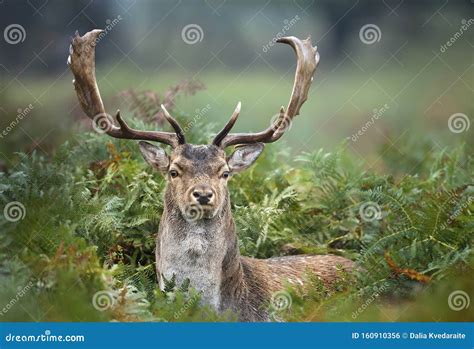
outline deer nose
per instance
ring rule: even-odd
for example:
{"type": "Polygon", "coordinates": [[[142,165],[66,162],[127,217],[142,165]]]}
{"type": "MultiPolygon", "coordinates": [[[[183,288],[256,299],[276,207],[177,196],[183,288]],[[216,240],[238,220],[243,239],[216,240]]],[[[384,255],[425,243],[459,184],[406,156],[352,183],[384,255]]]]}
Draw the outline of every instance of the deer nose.
{"type": "Polygon", "coordinates": [[[213,194],[212,190],[209,188],[196,188],[192,191],[192,195],[198,203],[202,205],[207,204],[212,200],[213,194]]]}

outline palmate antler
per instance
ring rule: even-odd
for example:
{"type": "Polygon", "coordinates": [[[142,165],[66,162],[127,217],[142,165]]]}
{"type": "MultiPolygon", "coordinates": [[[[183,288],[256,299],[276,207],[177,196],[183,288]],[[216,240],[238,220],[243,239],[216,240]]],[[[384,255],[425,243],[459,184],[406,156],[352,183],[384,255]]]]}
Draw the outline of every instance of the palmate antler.
{"type": "Polygon", "coordinates": [[[109,135],[116,138],[153,141],[160,142],[175,147],[180,144],[184,144],[185,140],[183,131],[176,120],[170,115],[164,106],[162,107],[165,117],[174,129],[175,133],[156,131],[142,131],[133,129],[128,126],[122,118],[119,110],[117,110],[116,119],[118,126],[115,125],[110,116],[106,113],[96,81],[95,72],[95,48],[99,35],[104,31],[95,29],[87,33],[82,37],[76,32],[72,40],[69,52],[68,63],[75,79],[73,81],[77,96],[79,100],[81,107],[87,116],[100,128],[109,135]]]}
{"type": "Polygon", "coordinates": [[[295,116],[298,115],[301,107],[306,100],[309,88],[313,79],[313,75],[319,62],[319,54],[316,47],[312,46],[310,36],[305,40],[301,40],[295,37],[284,37],[276,41],[288,44],[295,50],[297,57],[297,65],[292,93],[286,110],[281,107],[279,116],[275,123],[271,125],[264,131],[257,133],[244,133],[228,134],[234,125],[239,115],[241,106],[239,102],[232,116],[225,126],[216,136],[212,143],[223,148],[233,145],[255,143],[259,142],[266,143],[276,142],[285,132],[295,116]]]}

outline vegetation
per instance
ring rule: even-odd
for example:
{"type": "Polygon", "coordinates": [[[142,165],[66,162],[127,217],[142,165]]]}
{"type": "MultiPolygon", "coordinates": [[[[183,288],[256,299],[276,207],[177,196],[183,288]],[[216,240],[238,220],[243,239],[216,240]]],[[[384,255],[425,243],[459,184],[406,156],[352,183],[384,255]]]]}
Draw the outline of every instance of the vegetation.
{"type": "MultiPolygon", "coordinates": [[[[457,311],[449,307],[448,296],[457,289],[473,294],[474,282],[470,276],[474,262],[472,255],[474,195],[474,158],[464,145],[427,153],[423,150],[433,146],[428,142],[406,143],[402,158],[396,150],[381,149],[381,160],[390,174],[383,175],[367,170],[353,158],[346,143],[330,154],[322,150],[299,154],[294,160],[282,144],[269,145],[255,167],[233,178],[230,185],[234,216],[238,228],[241,254],[260,258],[301,253],[334,253],[356,260],[361,268],[355,275],[343,275],[334,289],[325,289],[313,275],[307,275],[309,288],[287,288],[288,302],[284,307],[272,305],[276,321],[452,321],[474,320],[468,309],[457,311]]],[[[0,312],[1,321],[229,321],[236,320],[235,314],[217,314],[199,303],[199,295],[188,285],[176,285],[169,279],[164,293],[157,288],[153,249],[163,207],[161,198],[165,183],[162,177],[145,164],[134,142],[115,140],[96,132],[80,133],[76,138],[63,144],[50,159],[34,153],[29,157],[21,153],[18,165],[0,174],[0,201],[5,210],[0,219],[0,304],[7,305],[0,312]],[[20,214],[6,209],[16,202],[20,214]]],[[[144,95],[128,91],[140,105],[131,109],[149,111],[145,118],[129,117],[130,124],[141,129],[154,129],[160,121],[151,103],[160,103],[160,97],[150,92],[144,95]]],[[[200,128],[197,122],[186,136],[196,142],[204,142],[211,134],[211,128],[200,128]]],[[[190,116],[182,115],[183,125],[190,116]]]]}

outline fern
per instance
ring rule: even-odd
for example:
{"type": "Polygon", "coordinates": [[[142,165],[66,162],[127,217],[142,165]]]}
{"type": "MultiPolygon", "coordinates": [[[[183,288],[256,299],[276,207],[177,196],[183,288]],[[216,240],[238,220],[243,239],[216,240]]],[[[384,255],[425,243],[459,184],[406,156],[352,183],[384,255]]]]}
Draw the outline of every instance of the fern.
{"type": "MultiPolygon", "coordinates": [[[[426,154],[432,147],[423,142],[406,142],[413,154],[403,158],[387,149],[381,158],[390,173],[383,175],[364,169],[362,164],[354,162],[346,143],[332,153],[320,151],[298,155],[293,162],[286,146],[277,144],[269,147],[256,166],[230,181],[233,212],[243,255],[261,258],[299,253],[335,253],[357,260],[361,270],[353,281],[345,277],[338,287],[340,294],[325,289],[313,279],[308,289],[287,289],[294,299],[292,308],[276,316],[274,320],[354,320],[353,313],[358,320],[387,320],[378,308],[394,302],[403,303],[416,298],[421,303],[442,299],[445,304],[449,286],[467,289],[472,286],[468,277],[474,264],[472,255],[474,195],[472,176],[474,165],[472,156],[463,145],[426,154]],[[412,270],[430,279],[430,287],[397,271],[386,260],[387,253],[400,270],[412,270]],[[377,213],[369,219],[363,217],[361,207],[368,203],[375,205],[377,213]],[[370,309],[360,315],[357,308],[374,294],[378,292],[370,309]],[[408,171],[416,166],[416,173],[408,171]]],[[[6,304],[15,296],[15,290],[31,283],[35,286],[22,298],[22,308],[5,314],[5,319],[15,321],[151,321],[221,321],[236,320],[233,314],[217,314],[200,302],[200,296],[188,285],[167,285],[164,293],[158,288],[154,262],[155,239],[163,209],[162,197],[165,184],[163,178],[142,161],[136,144],[87,132],[62,145],[53,157],[45,158],[35,153],[29,156],[20,153],[18,166],[0,174],[0,201],[3,207],[14,200],[24,205],[26,213],[21,221],[13,222],[0,215],[0,301],[6,304]],[[115,306],[102,313],[92,305],[93,296],[102,289],[111,292],[117,299],[115,306]]],[[[156,129],[158,105],[167,99],[172,106],[179,91],[194,93],[199,86],[181,85],[162,97],[148,93],[127,92],[132,101],[132,108],[141,117],[128,120],[131,126],[142,129],[156,129]]],[[[414,307],[400,318],[413,320],[414,312],[422,313],[416,320],[431,320],[432,316],[453,320],[454,315],[434,308],[427,314],[414,307]]],[[[215,130],[211,124],[202,129],[194,128],[190,140],[203,143],[215,130]]]]}

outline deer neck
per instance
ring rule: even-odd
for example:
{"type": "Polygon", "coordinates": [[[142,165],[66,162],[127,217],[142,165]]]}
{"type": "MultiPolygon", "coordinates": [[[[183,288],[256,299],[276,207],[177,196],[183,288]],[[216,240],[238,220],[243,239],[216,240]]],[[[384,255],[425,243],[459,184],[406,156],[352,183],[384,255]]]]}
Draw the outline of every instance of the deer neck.
{"type": "Polygon", "coordinates": [[[189,278],[190,285],[202,294],[202,302],[211,305],[217,310],[231,306],[227,290],[236,288],[241,281],[241,273],[240,257],[234,223],[230,208],[230,203],[228,194],[222,209],[214,218],[210,219],[191,221],[184,219],[177,205],[168,191],[165,194],[165,205],[163,215],[160,224],[160,231],[158,236],[156,252],[156,265],[159,275],[160,287],[164,289],[165,279],[169,280],[174,276],[178,287],[189,278]],[[229,285],[229,280],[232,280],[233,285],[229,285]]]}

